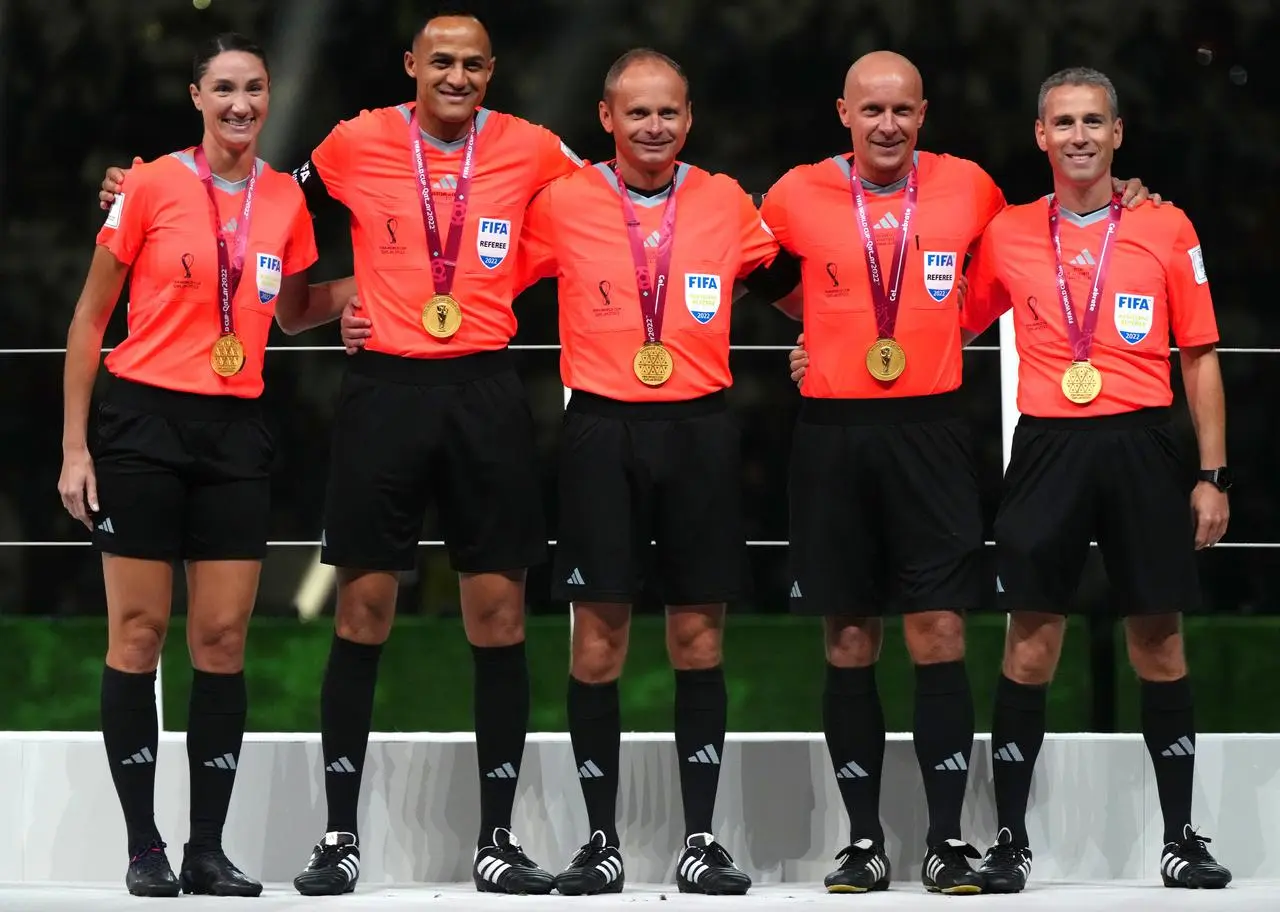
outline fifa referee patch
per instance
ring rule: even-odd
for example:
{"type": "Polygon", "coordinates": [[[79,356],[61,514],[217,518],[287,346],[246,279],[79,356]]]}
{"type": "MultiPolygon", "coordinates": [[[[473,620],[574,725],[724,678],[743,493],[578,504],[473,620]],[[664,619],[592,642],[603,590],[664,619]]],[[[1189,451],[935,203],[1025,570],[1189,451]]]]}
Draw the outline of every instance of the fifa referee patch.
{"type": "Polygon", "coordinates": [[[718,312],[721,302],[721,282],[719,276],[711,274],[684,274],[684,294],[686,307],[695,320],[704,325],[710,322],[718,312]]]}

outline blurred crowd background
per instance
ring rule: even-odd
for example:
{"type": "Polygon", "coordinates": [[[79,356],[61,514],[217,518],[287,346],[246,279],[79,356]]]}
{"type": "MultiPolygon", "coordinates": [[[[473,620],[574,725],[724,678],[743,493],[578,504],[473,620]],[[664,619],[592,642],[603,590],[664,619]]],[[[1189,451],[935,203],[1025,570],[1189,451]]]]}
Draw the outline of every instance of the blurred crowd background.
{"type": "MultiPolygon", "coordinates": [[[[849,140],[834,111],[847,66],[861,52],[888,47],[909,55],[923,72],[929,109],[920,147],[976,159],[1016,203],[1049,191],[1049,169],[1032,135],[1037,88],[1047,74],[1067,65],[1093,65],[1114,78],[1127,128],[1115,172],[1138,177],[1189,212],[1202,240],[1224,346],[1249,351],[1225,353],[1230,462],[1238,475],[1226,545],[1199,556],[1208,614],[1225,621],[1257,617],[1274,647],[1280,604],[1276,395],[1280,378],[1280,314],[1263,282],[1275,266],[1280,118],[1276,111],[1280,5],[1269,0],[842,0],[650,0],[530,0],[470,3],[460,0],[447,8],[479,14],[492,33],[497,65],[487,104],[549,126],[585,159],[606,160],[613,148],[595,116],[603,73],[630,46],[651,45],[677,58],[691,78],[695,123],[684,158],[762,192],[791,166],[848,150],[849,140]]],[[[193,47],[214,32],[234,27],[265,44],[273,67],[272,107],[262,152],[279,170],[293,168],[344,117],[413,97],[401,60],[413,33],[437,7],[414,0],[215,0],[203,11],[183,0],[0,0],[0,398],[0,618],[101,618],[104,606],[100,568],[89,548],[51,545],[88,540],[59,504],[62,344],[103,215],[95,199],[105,166],[158,156],[199,141],[200,125],[187,93],[193,47]]],[[[340,351],[280,351],[268,355],[266,396],[280,454],[273,490],[274,540],[318,540],[333,404],[345,357],[340,351]]],[[[787,539],[786,484],[790,431],[798,400],[781,350],[734,352],[732,401],[742,419],[750,539],[777,542],[787,539]]],[[[1002,476],[998,332],[992,329],[966,357],[965,403],[975,428],[989,534],[1002,476]]],[[[519,356],[535,409],[551,534],[555,534],[555,472],[562,393],[554,349],[519,356]]],[[[401,615],[456,616],[456,582],[442,550],[423,547],[418,570],[403,581],[401,615]]],[[[266,562],[258,616],[296,619],[295,597],[315,557],[315,548],[281,547],[266,562]]],[[[753,548],[754,596],[734,612],[783,620],[788,586],[785,546],[753,548]]],[[[750,298],[734,309],[733,332],[737,344],[778,347],[793,342],[798,326],[750,298]]],[[[520,344],[555,344],[554,286],[543,282],[517,301],[520,344]]],[[[349,274],[351,260],[345,225],[318,224],[322,256],[317,279],[349,274]]],[[[563,618],[566,606],[549,601],[546,568],[538,568],[528,587],[531,613],[563,618]]],[[[1100,612],[1109,607],[1100,562],[1094,555],[1080,598],[1100,612]]],[[[279,346],[335,346],[336,326],[274,339],[279,346]]],[[[1196,457],[1180,388],[1177,406],[1190,462],[1196,457]]],[[[107,337],[110,345],[125,331],[122,306],[107,337]]]]}

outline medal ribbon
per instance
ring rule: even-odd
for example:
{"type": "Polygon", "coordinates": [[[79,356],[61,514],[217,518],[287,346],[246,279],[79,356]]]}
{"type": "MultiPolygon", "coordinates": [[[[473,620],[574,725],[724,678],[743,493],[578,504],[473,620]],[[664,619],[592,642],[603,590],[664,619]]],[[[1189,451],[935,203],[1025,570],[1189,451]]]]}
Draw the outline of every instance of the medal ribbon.
{"type": "Polygon", "coordinates": [[[614,170],[620,194],[635,270],[647,343],[655,343],[660,340],[673,248],[673,242],[676,214],[676,180],[680,171],[677,163],[661,222],[654,275],[649,272],[638,216],[620,171],[615,163],[614,170]]]}
{"type": "Polygon", "coordinates": [[[431,271],[435,292],[444,295],[450,294],[454,278],[467,210],[470,185],[473,176],[477,135],[476,120],[472,118],[464,150],[462,170],[458,180],[447,240],[442,244],[423,148],[424,141],[415,115],[409,121],[409,134],[422,214],[431,257],[431,271]]]}
{"type": "Polygon", "coordinates": [[[193,154],[198,176],[205,186],[210,203],[217,243],[219,297],[222,336],[234,333],[234,319],[232,303],[242,277],[257,176],[257,166],[255,161],[246,187],[243,207],[233,240],[234,251],[228,251],[227,239],[222,227],[216,199],[212,173],[202,146],[196,146],[193,154]]]}
{"type": "Polygon", "coordinates": [[[855,161],[850,167],[850,184],[866,258],[879,338],[892,338],[896,324],[905,265],[909,227],[916,207],[918,192],[918,179],[916,167],[912,167],[906,187],[906,199],[894,246],[894,263],[888,291],[883,286],[880,259],[869,221],[863,187],[857,174],[855,161]]]}
{"type": "Polygon", "coordinates": [[[1048,208],[1049,229],[1056,254],[1056,268],[1057,284],[1064,312],[1068,336],[1073,352],[1073,362],[1088,361],[1098,316],[1098,304],[1105,281],[1112,249],[1123,209],[1120,196],[1113,194],[1109,208],[1108,223],[1095,268],[1095,272],[1087,309],[1081,319],[1077,320],[1062,260],[1059,205],[1056,197],[1050,200],[1048,208]]]}

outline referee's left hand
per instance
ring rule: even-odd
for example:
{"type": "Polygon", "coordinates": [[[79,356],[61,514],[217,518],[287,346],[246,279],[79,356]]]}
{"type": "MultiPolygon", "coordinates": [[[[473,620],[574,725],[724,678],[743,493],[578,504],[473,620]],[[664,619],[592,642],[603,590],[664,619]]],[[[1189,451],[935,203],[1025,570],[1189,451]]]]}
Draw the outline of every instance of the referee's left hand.
{"type": "Polygon", "coordinates": [[[1208,482],[1199,482],[1192,492],[1191,504],[1195,521],[1195,546],[1197,550],[1208,548],[1218,543],[1225,534],[1229,518],[1229,503],[1227,494],[1208,482]]]}
{"type": "Polygon", "coordinates": [[[99,509],[96,480],[92,459],[86,447],[82,450],[65,453],[58,488],[63,505],[74,518],[82,523],[91,531],[93,530],[92,514],[97,513],[99,509]]]}

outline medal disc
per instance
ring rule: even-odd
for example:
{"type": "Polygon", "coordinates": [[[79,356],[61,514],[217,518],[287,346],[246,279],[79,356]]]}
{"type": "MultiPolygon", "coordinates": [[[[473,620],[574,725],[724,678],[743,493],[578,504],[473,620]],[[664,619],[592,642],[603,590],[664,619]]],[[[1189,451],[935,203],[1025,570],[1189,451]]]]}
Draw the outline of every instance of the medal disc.
{"type": "Polygon", "coordinates": [[[458,331],[462,321],[462,314],[460,303],[450,295],[438,294],[433,296],[424,308],[422,314],[422,323],[425,330],[434,337],[444,339],[451,337],[458,331]]]}
{"type": "Polygon", "coordinates": [[[671,354],[660,342],[644,344],[636,353],[633,359],[633,370],[640,381],[649,386],[660,386],[672,376],[674,364],[671,354]]]}
{"type": "Polygon", "coordinates": [[[1061,384],[1063,392],[1067,399],[1076,404],[1086,404],[1098,396],[1102,387],[1102,376],[1099,370],[1088,361],[1077,361],[1067,368],[1063,375],[1061,384]]]}
{"type": "Polygon", "coordinates": [[[878,380],[887,382],[894,380],[900,376],[905,368],[906,356],[902,346],[895,340],[891,338],[880,338],[869,349],[866,356],[866,365],[870,374],[878,380]]]}
{"type": "Polygon", "coordinates": [[[211,366],[215,373],[224,378],[234,376],[242,370],[245,360],[245,353],[243,345],[235,334],[229,333],[221,336],[214,344],[211,350],[210,357],[211,366]]]}

